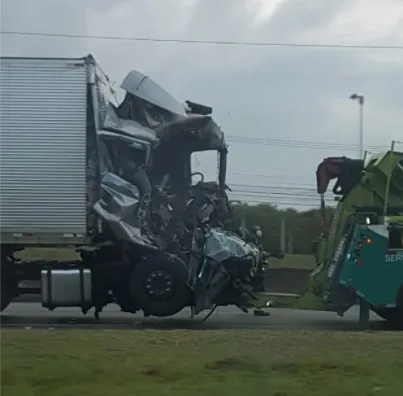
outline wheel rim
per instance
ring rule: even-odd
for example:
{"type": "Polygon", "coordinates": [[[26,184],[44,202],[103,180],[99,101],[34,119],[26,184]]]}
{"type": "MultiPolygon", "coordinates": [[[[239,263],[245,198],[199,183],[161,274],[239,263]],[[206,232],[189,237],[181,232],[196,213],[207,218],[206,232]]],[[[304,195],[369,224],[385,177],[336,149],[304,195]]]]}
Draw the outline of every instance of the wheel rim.
{"type": "Polygon", "coordinates": [[[167,300],[173,297],[175,292],[175,282],[174,278],[171,273],[165,270],[155,270],[150,272],[147,276],[145,280],[145,290],[148,296],[153,300],[160,301],[167,300]]]}

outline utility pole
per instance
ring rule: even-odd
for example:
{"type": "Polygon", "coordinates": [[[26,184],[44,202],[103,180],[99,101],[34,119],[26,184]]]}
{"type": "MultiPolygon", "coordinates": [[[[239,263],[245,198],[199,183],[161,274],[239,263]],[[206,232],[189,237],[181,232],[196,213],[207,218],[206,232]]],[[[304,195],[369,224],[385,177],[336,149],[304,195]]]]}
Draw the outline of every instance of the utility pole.
{"type": "Polygon", "coordinates": [[[360,159],[364,159],[364,147],[363,141],[364,137],[363,122],[363,117],[364,99],[364,95],[360,95],[355,93],[350,96],[350,99],[355,100],[357,100],[359,104],[359,155],[360,159]]]}
{"type": "Polygon", "coordinates": [[[288,232],[288,243],[287,254],[293,254],[293,236],[291,232],[288,232]]]}
{"type": "Polygon", "coordinates": [[[285,253],[286,251],[286,222],[285,215],[282,215],[281,217],[280,236],[280,245],[281,251],[285,253]]]}

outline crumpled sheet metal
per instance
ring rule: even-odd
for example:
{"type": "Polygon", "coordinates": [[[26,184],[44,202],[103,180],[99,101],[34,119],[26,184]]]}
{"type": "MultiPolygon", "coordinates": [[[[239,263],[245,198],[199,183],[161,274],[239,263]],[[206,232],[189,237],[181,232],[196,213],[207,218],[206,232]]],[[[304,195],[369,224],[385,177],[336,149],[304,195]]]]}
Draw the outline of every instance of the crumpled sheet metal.
{"type": "Polygon", "coordinates": [[[137,187],[113,173],[106,171],[101,178],[101,199],[95,204],[94,209],[108,224],[116,236],[127,242],[133,243],[153,249],[158,249],[149,238],[141,233],[141,224],[140,220],[137,216],[137,210],[140,199],[140,195],[137,187]]]}
{"type": "Polygon", "coordinates": [[[192,254],[189,263],[189,271],[188,286],[195,292],[195,312],[196,314],[210,307],[216,297],[228,284],[231,278],[227,270],[222,262],[232,257],[241,258],[248,256],[252,256],[257,264],[261,256],[258,248],[248,243],[233,233],[220,229],[211,229],[205,236],[205,242],[201,254],[196,255],[192,254]]]}

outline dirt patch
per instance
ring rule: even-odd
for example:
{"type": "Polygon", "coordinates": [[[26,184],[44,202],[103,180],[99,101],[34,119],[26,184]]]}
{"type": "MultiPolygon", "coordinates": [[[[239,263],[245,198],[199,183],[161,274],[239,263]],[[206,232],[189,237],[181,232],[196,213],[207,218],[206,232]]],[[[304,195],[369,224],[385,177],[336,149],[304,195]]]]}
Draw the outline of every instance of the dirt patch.
{"type": "Polygon", "coordinates": [[[224,359],[219,359],[211,363],[207,363],[205,366],[205,369],[215,371],[221,371],[219,372],[228,371],[239,371],[255,373],[259,370],[259,364],[251,362],[237,358],[222,358],[224,359]]]}
{"type": "Polygon", "coordinates": [[[164,377],[162,370],[158,367],[148,367],[150,368],[143,369],[141,372],[144,376],[162,378],[160,377],[164,377]]]}
{"type": "Polygon", "coordinates": [[[267,270],[265,285],[266,291],[272,293],[279,293],[300,294],[307,288],[310,275],[311,271],[304,269],[282,268],[273,268],[267,270]]]}

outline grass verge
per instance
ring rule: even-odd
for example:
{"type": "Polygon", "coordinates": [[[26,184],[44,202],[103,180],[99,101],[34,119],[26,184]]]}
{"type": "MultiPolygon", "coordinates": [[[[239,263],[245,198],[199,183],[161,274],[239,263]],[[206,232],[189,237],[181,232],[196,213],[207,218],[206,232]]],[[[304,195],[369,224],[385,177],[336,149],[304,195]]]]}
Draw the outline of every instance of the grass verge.
{"type": "Polygon", "coordinates": [[[80,258],[75,249],[69,248],[26,248],[25,250],[16,253],[16,257],[20,258],[27,261],[44,260],[50,260],[48,261],[57,260],[76,260],[80,258]]]}
{"type": "Polygon", "coordinates": [[[52,331],[2,330],[2,342],[1,389],[3,394],[9,396],[48,396],[130,395],[237,396],[254,395],[277,396],[350,396],[372,395],[395,396],[403,393],[401,342],[401,335],[389,333],[323,333],[248,331],[96,331],[52,331]]]}
{"type": "Polygon", "coordinates": [[[313,270],[315,267],[315,257],[311,255],[293,254],[289,254],[291,255],[287,255],[282,259],[271,259],[269,263],[269,268],[285,268],[300,269],[313,270]]]}

